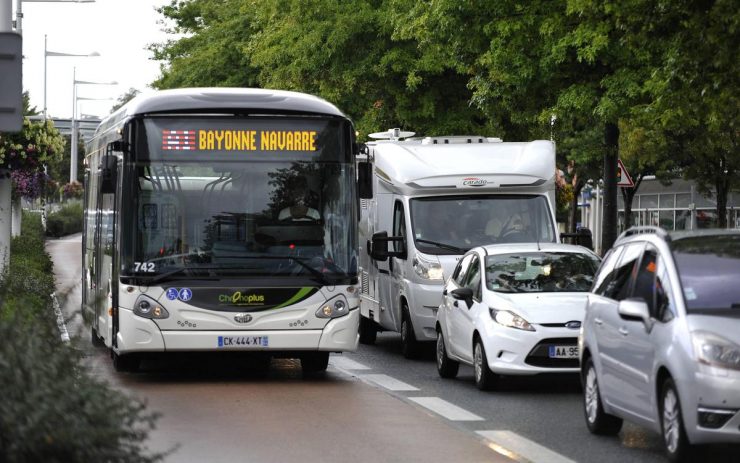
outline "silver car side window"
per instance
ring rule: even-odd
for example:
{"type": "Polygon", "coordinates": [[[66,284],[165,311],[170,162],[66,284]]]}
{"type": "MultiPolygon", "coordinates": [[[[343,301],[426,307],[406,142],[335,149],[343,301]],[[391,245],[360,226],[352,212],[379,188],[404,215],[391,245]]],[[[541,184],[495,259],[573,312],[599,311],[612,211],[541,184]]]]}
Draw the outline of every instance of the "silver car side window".
{"type": "Polygon", "coordinates": [[[614,278],[608,283],[604,292],[604,296],[620,301],[629,297],[631,292],[632,284],[636,271],[636,265],[641,255],[644,243],[635,242],[627,244],[614,271],[614,278]]]}
{"type": "Polygon", "coordinates": [[[613,279],[614,273],[613,273],[622,251],[624,247],[622,246],[618,246],[608,251],[597,274],[596,279],[593,286],[595,294],[603,295],[608,283],[613,279]]]}

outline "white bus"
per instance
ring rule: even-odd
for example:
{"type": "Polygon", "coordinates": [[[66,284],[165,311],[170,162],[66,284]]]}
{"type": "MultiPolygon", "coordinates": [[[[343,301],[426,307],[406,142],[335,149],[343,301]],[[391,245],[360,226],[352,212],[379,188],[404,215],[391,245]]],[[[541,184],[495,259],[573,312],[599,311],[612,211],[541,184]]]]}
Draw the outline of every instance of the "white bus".
{"type": "Polygon", "coordinates": [[[317,97],[293,92],[250,89],[199,88],[162,91],[137,97],[102,122],[88,146],[86,160],[86,224],[83,240],[83,311],[92,323],[92,342],[110,348],[114,366],[119,371],[136,371],[143,356],[155,352],[210,351],[256,351],[261,357],[279,356],[299,358],[304,372],[325,371],[330,352],[355,351],[358,340],[359,306],[356,233],[358,207],[355,156],[357,149],[352,123],[336,107],[317,97]]]}

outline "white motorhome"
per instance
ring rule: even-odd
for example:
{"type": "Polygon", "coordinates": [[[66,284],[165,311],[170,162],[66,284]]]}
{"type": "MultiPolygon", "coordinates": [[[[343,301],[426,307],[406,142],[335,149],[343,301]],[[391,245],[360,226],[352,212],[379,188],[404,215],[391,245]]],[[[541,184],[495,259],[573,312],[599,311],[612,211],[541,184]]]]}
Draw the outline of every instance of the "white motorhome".
{"type": "Polygon", "coordinates": [[[560,242],[555,220],[555,147],[553,141],[503,142],[499,139],[476,136],[460,136],[409,138],[412,133],[392,129],[374,136],[385,139],[367,143],[367,165],[360,169],[366,184],[372,184],[372,196],[366,192],[362,201],[359,230],[361,291],[360,342],[374,344],[378,330],[400,331],[404,357],[417,356],[422,342],[435,340],[435,316],[442,299],[443,284],[462,255],[473,246],[506,242],[560,242]]]}

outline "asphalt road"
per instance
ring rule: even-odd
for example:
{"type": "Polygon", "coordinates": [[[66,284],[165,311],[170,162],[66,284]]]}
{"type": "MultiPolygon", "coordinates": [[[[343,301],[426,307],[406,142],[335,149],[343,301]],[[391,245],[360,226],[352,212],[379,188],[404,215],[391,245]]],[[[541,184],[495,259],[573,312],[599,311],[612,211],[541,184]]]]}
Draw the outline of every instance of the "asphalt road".
{"type": "MultiPolygon", "coordinates": [[[[65,295],[64,306],[71,335],[78,334],[79,346],[87,352],[91,371],[125,393],[146,401],[150,410],[162,413],[148,446],[157,451],[173,449],[166,462],[235,461],[275,462],[474,462],[478,461],[587,462],[665,462],[659,435],[627,423],[617,437],[592,436],[584,425],[579,381],[573,376],[550,376],[506,378],[497,390],[483,393],[474,386],[472,368],[461,366],[457,379],[441,379],[436,372],[432,345],[420,360],[405,360],[400,353],[400,336],[395,333],[380,333],[375,346],[360,346],[358,352],[331,356],[329,371],[323,378],[303,379],[298,361],[273,360],[268,374],[253,369],[249,358],[179,356],[153,359],[144,364],[144,373],[119,374],[114,371],[107,351],[89,345],[89,332],[76,313],[79,309],[80,236],[46,242],[54,261],[59,292],[65,295]]],[[[704,462],[738,461],[738,447],[714,447],[700,450],[704,462]]]]}

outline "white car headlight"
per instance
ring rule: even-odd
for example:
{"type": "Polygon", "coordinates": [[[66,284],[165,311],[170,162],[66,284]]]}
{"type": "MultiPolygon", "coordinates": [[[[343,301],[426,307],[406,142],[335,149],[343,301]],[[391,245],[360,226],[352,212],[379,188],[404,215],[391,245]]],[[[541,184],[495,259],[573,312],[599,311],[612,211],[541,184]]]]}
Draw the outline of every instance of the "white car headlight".
{"type": "Polygon", "coordinates": [[[691,335],[694,348],[694,352],[699,362],[712,366],[730,369],[740,370],[740,346],[722,337],[712,333],[704,331],[693,331],[691,335]]]}
{"type": "Polygon", "coordinates": [[[493,320],[500,325],[512,328],[529,331],[535,331],[535,328],[526,320],[520,316],[512,312],[505,310],[499,310],[491,308],[490,313],[493,320]]]}
{"type": "Polygon", "coordinates": [[[430,261],[417,257],[415,257],[413,261],[413,267],[416,274],[423,279],[429,280],[442,281],[443,279],[443,270],[441,265],[437,262],[430,261]]]}

